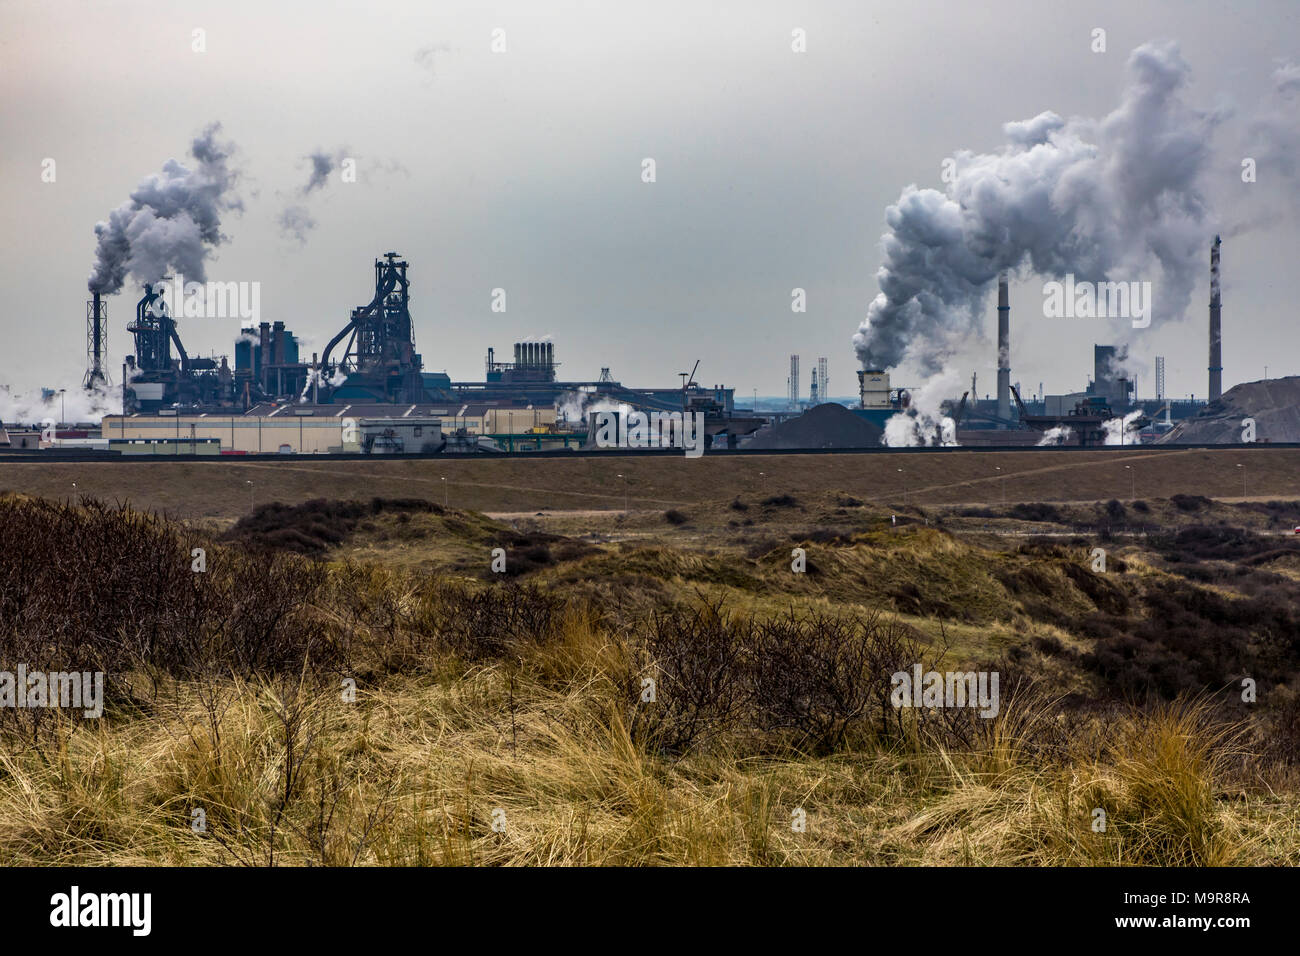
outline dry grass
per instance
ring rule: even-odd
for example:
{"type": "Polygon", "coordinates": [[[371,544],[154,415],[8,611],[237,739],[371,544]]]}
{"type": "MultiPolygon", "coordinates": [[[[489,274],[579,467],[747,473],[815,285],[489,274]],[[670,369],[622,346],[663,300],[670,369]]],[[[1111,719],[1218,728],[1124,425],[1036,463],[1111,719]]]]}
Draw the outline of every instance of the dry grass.
{"type": "MultiPolygon", "coordinates": [[[[1088,642],[1029,615],[1021,604],[1040,589],[1072,616],[1114,595],[1065,567],[1083,559],[1062,545],[993,552],[925,526],[860,532],[809,548],[818,572],[799,579],[788,571],[788,545],[751,559],[701,546],[606,544],[532,573],[542,589],[419,570],[419,562],[332,563],[302,577],[297,558],[266,566],[237,547],[210,542],[208,577],[195,581],[188,570],[188,538],[173,537],[169,526],[97,507],[64,512],[48,525],[166,567],[174,551],[186,572],[167,588],[198,588],[208,610],[190,620],[176,604],[165,609],[195,634],[183,654],[131,653],[131,628],[147,626],[148,592],[75,625],[115,629],[110,641],[65,642],[66,654],[115,648],[109,707],[100,720],[72,720],[51,711],[37,724],[0,714],[0,860],[14,864],[323,865],[1295,865],[1300,863],[1300,782],[1293,757],[1264,748],[1265,725],[1206,696],[1153,706],[1115,707],[1094,694],[1087,706],[1065,706],[1059,695],[1089,690],[1083,672],[1066,657],[1038,658],[1037,683],[1004,668],[1002,708],[991,721],[917,710],[880,721],[870,702],[895,653],[954,669],[1059,633],[1074,647],[1088,642]],[[209,644],[205,620],[239,590],[246,563],[307,587],[273,640],[298,649],[271,668],[224,660],[231,643],[209,644]],[[673,708],[638,701],[639,678],[658,674],[660,694],[691,693],[705,730],[672,742],[662,730],[673,708]],[[870,624],[870,609],[907,582],[922,581],[925,606],[870,624]],[[821,736],[800,731],[820,708],[833,719],[821,736]],[[968,623],[947,623],[938,605],[968,608],[968,623]]],[[[476,515],[373,515],[375,526],[347,543],[382,559],[394,545],[452,567],[508,532],[476,515]]],[[[68,633],[77,605],[45,600],[37,587],[5,624],[15,634],[68,633]]],[[[16,527],[43,508],[11,508],[11,555],[58,577],[47,556],[64,546],[16,527]]],[[[90,561],[81,586],[119,593],[123,583],[90,561]]],[[[1115,580],[1157,581],[1165,573],[1134,559],[1115,580]]],[[[16,601],[36,569],[13,568],[6,601],[16,601]]]]}
{"type": "Polygon", "coordinates": [[[649,755],[633,743],[621,714],[608,706],[599,660],[609,647],[590,634],[574,633],[549,665],[573,672],[571,681],[557,690],[496,663],[447,682],[394,677],[345,704],[332,689],[256,684],[172,687],[156,715],[70,728],[56,746],[0,753],[0,854],[14,864],[620,865],[919,864],[1040,865],[1255,865],[1300,863],[1295,794],[1232,799],[1228,767],[1233,752],[1223,734],[1204,734],[1205,710],[1190,704],[1128,717],[1114,730],[1095,729],[1100,743],[1056,761],[1045,760],[1033,744],[1043,715],[1015,704],[995,721],[982,745],[962,753],[926,746],[856,749],[824,758],[739,756],[724,750],[669,759],[649,755]],[[215,721],[201,698],[215,692],[223,703],[215,721]],[[1095,807],[1106,810],[1106,832],[1092,831],[1095,807]],[[296,694],[302,706],[299,722],[284,720],[296,694]],[[205,812],[205,831],[193,830],[194,810],[205,812]],[[791,828],[798,809],[807,815],[803,833],[791,828]]]}

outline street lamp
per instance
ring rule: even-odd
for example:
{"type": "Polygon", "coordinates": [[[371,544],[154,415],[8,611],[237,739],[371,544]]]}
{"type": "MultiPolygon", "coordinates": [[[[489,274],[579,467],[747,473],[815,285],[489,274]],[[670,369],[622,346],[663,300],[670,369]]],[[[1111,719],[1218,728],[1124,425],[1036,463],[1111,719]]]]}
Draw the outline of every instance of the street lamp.
{"type": "Polygon", "coordinates": [[[1135,473],[1131,466],[1125,464],[1124,469],[1130,471],[1131,481],[1131,498],[1135,500],[1136,499],[1135,486],[1135,473]]]}
{"type": "MultiPolygon", "coordinates": [[[[904,506],[907,507],[907,487],[905,478],[899,478],[902,483],[904,499],[904,506]]],[[[901,475],[903,474],[903,468],[897,468],[897,472],[901,475]]]]}
{"type": "Polygon", "coordinates": [[[625,513],[630,512],[628,494],[628,479],[621,473],[616,476],[624,481],[625,493],[625,513]]]}
{"type": "Polygon", "coordinates": [[[249,486],[250,500],[250,513],[252,513],[254,509],[254,488],[252,480],[246,480],[246,484],[249,486]]]}
{"type": "MultiPolygon", "coordinates": [[[[1002,504],[1004,508],[1006,504],[1005,474],[1000,474],[1001,480],[1002,504]]],[[[996,472],[1002,473],[1002,470],[1000,466],[995,466],[996,472]]]]}
{"type": "Polygon", "coordinates": [[[444,508],[448,510],[449,506],[448,487],[446,483],[447,480],[445,476],[440,478],[441,482],[443,483],[444,493],[444,508]]]}
{"type": "Polygon", "coordinates": [[[1243,464],[1237,462],[1236,467],[1242,470],[1243,488],[1243,498],[1247,497],[1247,485],[1246,470],[1243,464]]]}
{"type": "Polygon", "coordinates": [[[61,403],[61,424],[66,424],[66,418],[65,389],[61,388],[57,391],[59,391],[61,403]]]}

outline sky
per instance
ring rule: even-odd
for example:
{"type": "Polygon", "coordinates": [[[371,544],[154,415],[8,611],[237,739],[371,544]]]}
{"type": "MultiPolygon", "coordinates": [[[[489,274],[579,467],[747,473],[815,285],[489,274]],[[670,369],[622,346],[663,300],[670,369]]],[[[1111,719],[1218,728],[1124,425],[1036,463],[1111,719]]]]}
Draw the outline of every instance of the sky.
{"type": "MultiPolygon", "coordinates": [[[[698,382],[733,386],[741,396],[785,394],[790,354],[802,355],[804,394],[817,357],[828,357],[833,396],[856,394],[854,335],[877,294],[886,210],[908,185],[942,190],[941,163],[957,151],[992,152],[1004,145],[1003,124],[1052,110],[1064,117],[1101,117],[1115,109],[1126,83],[1126,59],[1141,44],[1172,39],[1191,70],[1187,101],[1227,117],[1217,149],[1229,160],[1250,147],[1247,118],[1271,92],[1277,67],[1300,60],[1300,3],[1278,2],[925,3],[817,2],[496,3],[468,2],[86,2],[0,2],[0,382],[16,390],[79,385],[85,370],[85,301],[97,224],[170,159],[190,164],[189,143],[214,121],[230,143],[241,209],[224,210],[206,278],[259,283],[262,319],[283,321],[302,339],[305,356],[320,349],[373,294],[373,258],[395,250],[409,261],[416,342],[427,370],[480,381],[489,345],[503,358],[517,340],[550,335],[564,380],[595,380],[603,366],[627,386],[670,386],[699,359],[698,382]],[[356,159],[356,183],[333,173],[307,193],[316,152],[356,159]],[[302,209],[316,225],[297,236],[280,224],[287,208],[302,209]],[[791,311],[793,289],[805,289],[806,313],[791,311]],[[1092,51],[1094,29],[1106,30],[1107,51],[1092,51]],[[492,311],[494,288],[506,290],[506,311],[492,311]],[[655,160],[655,182],[643,182],[644,159],[655,160]]],[[[1224,385],[1300,372],[1295,300],[1300,287],[1295,190],[1265,163],[1248,201],[1260,224],[1224,239],[1224,385]]],[[[1018,273],[1011,287],[1012,375],[1024,394],[1081,391],[1092,371],[1092,345],[1130,337],[1141,396],[1153,395],[1153,356],[1166,356],[1168,394],[1205,396],[1209,234],[1205,268],[1186,311],[1132,337],[1127,321],[1043,318],[1043,277],[1018,273]]],[[[995,314],[991,297],[980,335],[948,363],[952,375],[993,392],[995,314]]],[[[179,331],[191,355],[232,355],[239,319],[182,319],[179,331]]],[[[118,383],[139,284],[132,278],[110,300],[109,373],[118,383]]],[[[1243,193],[1210,186],[1222,205],[1243,193]]]]}

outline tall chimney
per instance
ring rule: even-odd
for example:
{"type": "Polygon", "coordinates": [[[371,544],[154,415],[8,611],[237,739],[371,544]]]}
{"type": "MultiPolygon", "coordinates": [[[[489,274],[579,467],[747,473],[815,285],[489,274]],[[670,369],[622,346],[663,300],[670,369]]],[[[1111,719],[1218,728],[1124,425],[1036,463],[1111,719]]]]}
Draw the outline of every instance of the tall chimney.
{"type": "Polygon", "coordinates": [[[83,386],[90,390],[107,385],[107,379],[104,369],[105,348],[104,337],[107,326],[107,311],[101,300],[101,292],[93,291],[91,300],[87,305],[88,356],[89,360],[87,372],[83,381],[83,386]]]}
{"type": "Polygon", "coordinates": [[[1005,272],[999,275],[998,286],[998,345],[997,414],[1002,419],[1009,419],[1011,415],[1010,400],[1009,327],[1009,293],[1007,276],[1005,272]]]}
{"type": "Polygon", "coordinates": [[[1211,250],[1211,293],[1209,311],[1209,384],[1208,393],[1210,402],[1216,401],[1221,397],[1222,389],[1221,315],[1220,268],[1220,252],[1221,238],[1216,235],[1211,250]]]}

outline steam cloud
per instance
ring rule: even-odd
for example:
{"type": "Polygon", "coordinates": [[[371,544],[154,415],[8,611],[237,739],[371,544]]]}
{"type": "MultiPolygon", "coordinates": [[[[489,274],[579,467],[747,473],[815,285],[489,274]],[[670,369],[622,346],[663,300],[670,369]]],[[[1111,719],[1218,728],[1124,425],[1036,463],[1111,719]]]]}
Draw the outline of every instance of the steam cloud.
{"type": "Polygon", "coordinates": [[[121,415],[121,388],[98,385],[92,389],[68,387],[61,396],[57,391],[36,389],[26,392],[14,393],[6,386],[0,386],[0,425],[25,425],[36,426],[45,421],[76,423],[99,423],[104,415],[121,415]]]}
{"type": "MultiPolygon", "coordinates": [[[[330,152],[318,148],[306,156],[309,166],[309,179],[299,191],[299,196],[305,198],[325,187],[331,175],[337,170],[348,153],[345,146],[330,152]]],[[[278,220],[282,235],[295,239],[300,243],[305,243],[308,235],[317,224],[305,205],[298,203],[287,206],[281,213],[278,220]]]]}
{"type": "Polygon", "coordinates": [[[213,249],[228,238],[221,233],[221,215],[228,210],[243,211],[243,203],[234,192],[239,173],[229,163],[234,150],[233,144],[218,142],[220,123],[210,124],[191,144],[190,152],[197,165],[190,167],[173,158],[164,163],[161,172],[143,179],[127,200],[94,227],[97,240],[95,263],[88,281],[90,291],[108,295],[120,291],[128,273],[142,283],[155,283],[170,271],[180,272],[193,281],[206,282],[206,262],[213,249]]]}
{"type": "Polygon", "coordinates": [[[877,275],[881,290],[853,341],[863,367],[887,369],[909,362],[927,377],[937,373],[963,340],[984,323],[986,295],[1001,271],[1028,268],[1045,277],[1074,273],[1079,280],[1114,281],[1151,277],[1156,266],[1161,278],[1153,321],[1182,317],[1189,303],[1195,281],[1203,269],[1204,249],[1216,226],[1200,186],[1210,161],[1209,141],[1222,116],[1189,108],[1181,98],[1191,72],[1173,43],[1148,43],[1135,50],[1128,59],[1129,82],[1116,109],[1099,121],[1083,118],[1063,119],[1052,111],[1002,127],[1007,144],[993,154],[957,152],[953,179],[945,192],[908,186],[886,212],[887,232],[882,238],[885,257],[877,275]]]}

